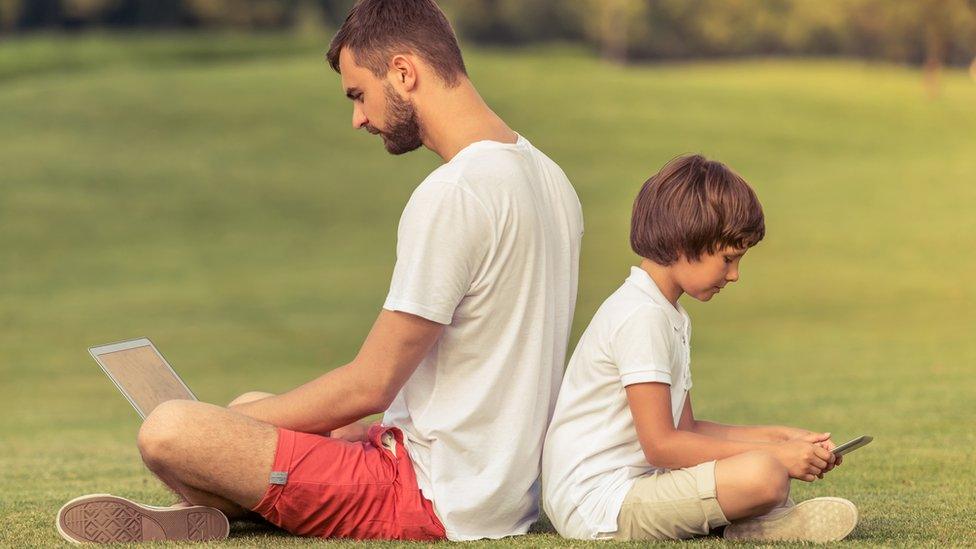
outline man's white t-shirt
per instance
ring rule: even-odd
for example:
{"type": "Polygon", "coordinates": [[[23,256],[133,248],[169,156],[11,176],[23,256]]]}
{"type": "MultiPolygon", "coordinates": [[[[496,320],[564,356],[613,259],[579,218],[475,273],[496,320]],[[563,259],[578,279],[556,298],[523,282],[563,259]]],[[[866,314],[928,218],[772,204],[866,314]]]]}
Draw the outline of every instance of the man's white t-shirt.
{"type": "Polygon", "coordinates": [[[413,193],[399,222],[396,265],[385,309],[410,313],[447,325],[442,335],[398,394],[382,421],[402,429],[423,495],[432,501],[450,540],[493,538],[525,533],[538,516],[540,462],[543,440],[558,392],[577,293],[579,251],[583,228],[581,206],[570,181],[555,163],[520,136],[514,145],[482,140],[467,147],[428,176],[413,193]]]}
{"type": "Polygon", "coordinates": [[[625,283],[603,303],[582,336],[569,363],[546,439],[543,457],[543,506],[557,531],[566,538],[593,539],[611,537],[617,531],[617,519],[623,500],[636,479],[657,470],[647,462],[639,441],[625,391],[626,386],[639,383],[658,382],[670,385],[673,418],[676,428],[687,395],[692,386],[690,368],[690,318],[681,306],[673,307],[644,270],[634,266],[625,283]]]}

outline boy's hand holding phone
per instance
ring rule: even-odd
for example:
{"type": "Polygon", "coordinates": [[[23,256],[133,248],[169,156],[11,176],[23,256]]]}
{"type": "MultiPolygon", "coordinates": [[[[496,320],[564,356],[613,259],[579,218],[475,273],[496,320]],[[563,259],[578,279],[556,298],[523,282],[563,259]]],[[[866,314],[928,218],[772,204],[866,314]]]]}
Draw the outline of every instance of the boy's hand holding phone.
{"type": "MultiPolygon", "coordinates": [[[[814,436],[821,437],[820,433],[798,428],[784,426],[779,428],[784,441],[788,440],[799,439],[805,440],[809,436],[814,436]]],[[[830,439],[830,433],[823,433],[819,443],[822,447],[831,452],[838,446],[830,439]]],[[[842,456],[835,456],[835,461],[827,466],[817,478],[823,478],[823,474],[827,473],[837,466],[841,465],[843,458],[842,456]]]]}
{"type": "Polygon", "coordinates": [[[829,433],[820,434],[812,433],[797,438],[776,444],[773,448],[773,454],[787,469],[791,478],[811,482],[818,478],[822,478],[823,473],[832,469],[835,464],[835,456],[822,443],[829,441],[829,433]]]}

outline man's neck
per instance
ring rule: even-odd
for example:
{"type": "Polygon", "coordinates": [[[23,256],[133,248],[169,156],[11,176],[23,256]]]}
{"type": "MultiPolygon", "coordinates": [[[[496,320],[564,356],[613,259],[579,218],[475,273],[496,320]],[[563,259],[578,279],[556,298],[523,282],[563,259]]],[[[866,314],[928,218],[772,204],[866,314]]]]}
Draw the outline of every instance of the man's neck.
{"type": "Polygon", "coordinates": [[[464,79],[457,87],[443,90],[424,103],[417,105],[424,145],[437,154],[446,162],[451,160],[458,152],[475,142],[486,140],[508,143],[516,143],[518,136],[503,120],[494,113],[482,99],[469,80],[464,79]]]}
{"type": "Polygon", "coordinates": [[[668,267],[657,264],[647,259],[643,259],[639,267],[646,272],[661,292],[670,303],[677,308],[677,302],[683,292],[680,286],[674,281],[672,276],[668,267]]]}

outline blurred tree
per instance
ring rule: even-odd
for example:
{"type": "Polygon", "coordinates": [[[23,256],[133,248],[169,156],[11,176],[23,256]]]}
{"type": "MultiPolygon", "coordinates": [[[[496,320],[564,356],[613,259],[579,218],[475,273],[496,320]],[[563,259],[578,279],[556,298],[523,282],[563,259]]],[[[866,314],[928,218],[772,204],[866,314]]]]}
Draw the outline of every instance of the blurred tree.
{"type": "Polygon", "coordinates": [[[584,35],[591,42],[596,44],[604,58],[617,62],[627,62],[632,56],[634,46],[649,38],[648,11],[652,3],[648,0],[579,0],[572,3],[577,10],[577,16],[583,21],[582,28],[584,35]]]}
{"type": "Polygon", "coordinates": [[[0,0],[0,33],[8,32],[14,29],[21,16],[22,4],[21,0],[0,0]]]}
{"type": "Polygon", "coordinates": [[[940,77],[943,66],[956,51],[949,51],[957,44],[968,39],[972,43],[976,38],[973,28],[976,24],[976,3],[971,0],[923,0],[921,19],[924,25],[925,47],[924,73],[928,94],[932,99],[940,94],[940,77]]]}
{"type": "Polygon", "coordinates": [[[288,0],[183,0],[186,7],[191,14],[205,26],[225,26],[251,28],[261,28],[282,27],[288,19],[290,9],[294,7],[295,2],[288,0]]]}
{"type": "Polygon", "coordinates": [[[21,19],[17,26],[26,27],[43,27],[60,26],[63,16],[59,0],[31,0],[22,3],[21,19]]]}
{"type": "Polygon", "coordinates": [[[557,40],[580,40],[583,36],[580,12],[571,6],[579,0],[560,1],[544,0],[442,0],[439,4],[451,20],[458,34],[474,42],[507,44],[557,40]]]}
{"type": "Polygon", "coordinates": [[[299,0],[291,12],[292,26],[298,34],[309,36],[316,36],[323,35],[327,27],[325,24],[325,17],[322,4],[313,0],[299,0]]]}
{"type": "MultiPolygon", "coordinates": [[[[925,65],[931,89],[937,89],[938,74],[944,64],[967,67],[976,56],[976,0],[438,0],[463,40],[493,44],[518,44],[555,40],[584,42],[614,61],[750,55],[843,55],[925,65]]],[[[95,26],[282,28],[290,27],[316,33],[319,20],[332,29],[342,23],[355,0],[0,0],[0,32],[22,29],[51,28],[83,28],[95,26]]]]}

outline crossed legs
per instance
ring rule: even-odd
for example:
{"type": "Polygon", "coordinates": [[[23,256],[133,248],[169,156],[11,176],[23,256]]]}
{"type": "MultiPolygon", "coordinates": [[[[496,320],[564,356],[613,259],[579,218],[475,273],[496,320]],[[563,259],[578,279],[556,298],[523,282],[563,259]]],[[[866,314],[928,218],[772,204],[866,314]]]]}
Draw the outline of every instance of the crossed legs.
{"type": "MultiPolygon", "coordinates": [[[[187,503],[217,508],[230,518],[241,518],[260,502],[267,488],[277,443],[277,431],[275,427],[219,406],[198,402],[177,400],[162,403],[147,417],[139,432],[138,446],[147,467],[187,503]]],[[[235,404],[268,396],[263,393],[248,393],[230,404],[235,404]]]]}
{"type": "Polygon", "coordinates": [[[733,521],[762,515],[785,503],[790,494],[790,479],[787,469],[771,454],[760,451],[752,451],[717,461],[715,468],[716,496],[720,507],[728,520],[733,521]]]}

